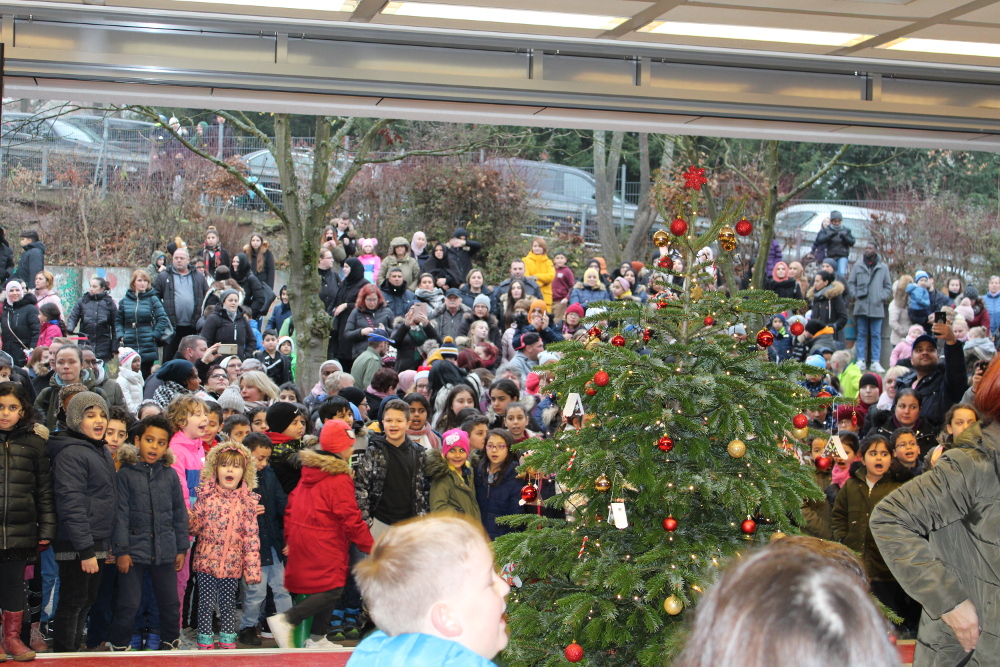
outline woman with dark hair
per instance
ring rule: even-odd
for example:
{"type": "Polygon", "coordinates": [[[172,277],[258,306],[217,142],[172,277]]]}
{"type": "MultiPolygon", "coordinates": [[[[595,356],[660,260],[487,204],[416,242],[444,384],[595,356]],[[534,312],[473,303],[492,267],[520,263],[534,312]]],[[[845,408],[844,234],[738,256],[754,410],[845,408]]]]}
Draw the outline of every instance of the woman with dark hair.
{"type": "Polygon", "coordinates": [[[389,368],[380,368],[372,378],[368,386],[364,390],[369,403],[369,414],[373,416],[381,417],[380,409],[382,404],[397,397],[395,392],[399,382],[399,376],[395,371],[389,368]]]}
{"type": "Polygon", "coordinates": [[[141,360],[141,370],[143,377],[148,377],[154,364],[158,361],[159,353],[157,345],[171,326],[166,311],[152,285],[150,277],[145,270],[139,269],[132,274],[128,290],[118,306],[116,326],[124,346],[132,348],[138,352],[141,360]]]}
{"type": "MultiPolygon", "coordinates": [[[[248,256],[241,252],[233,256],[231,276],[237,282],[244,293],[243,305],[248,306],[253,319],[257,319],[264,315],[270,305],[267,293],[260,280],[253,274],[248,256]]],[[[270,296],[273,298],[273,291],[270,296]]]]}
{"type": "Polygon", "coordinates": [[[421,272],[431,274],[434,280],[435,286],[444,289],[451,286],[449,282],[447,251],[443,243],[436,243],[430,257],[421,264],[421,272]]]}
{"type": "Polygon", "coordinates": [[[431,414],[430,401],[420,393],[414,392],[406,395],[403,399],[410,408],[410,419],[407,429],[407,434],[413,442],[428,450],[441,450],[441,434],[433,429],[430,424],[431,414]]]}
{"type": "Polygon", "coordinates": [[[515,315],[515,307],[517,302],[526,297],[526,292],[523,281],[519,280],[512,280],[507,291],[498,298],[498,305],[502,318],[502,324],[504,329],[508,328],[514,323],[515,315]]]}
{"type": "Polygon", "coordinates": [[[905,427],[913,430],[920,448],[920,456],[921,460],[937,443],[936,436],[937,429],[930,425],[921,415],[922,400],[915,390],[907,388],[897,390],[893,405],[891,410],[880,411],[872,417],[871,428],[867,431],[867,435],[879,435],[889,439],[895,430],[905,427]]]}
{"type": "Polygon", "coordinates": [[[0,386],[0,435],[6,454],[0,458],[0,532],[4,536],[0,548],[0,607],[3,611],[3,647],[17,662],[34,659],[34,652],[20,641],[24,610],[26,606],[24,576],[27,564],[38,562],[38,554],[56,537],[56,517],[49,455],[45,438],[36,427],[33,408],[23,387],[15,382],[2,382],[0,386]]]}
{"type": "Polygon", "coordinates": [[[352,358],[356,358],[362,354],[368,346],[368,335],[372,333],[379,333],[388,337],[392,331],[393,312],[387,305],[381,290],[373,284],[369,283],[363,286],[359,292],[355,303],[355,307],[347,319],[346,328],[347,341],[352,344],[351,351],[352,358]]]}
{"type": "Polygon", "coordinates": [[[258,280],[273,290],[275,274],[274,258],[268,244],[260,233],[253,233],[250,238],[249,243],[242,248],[248,258],[251,271],[258,280]]]}
{"type": "Polygon", "coordinates": [[[519,529],[506,525],[498,525],[495,520],[500,517],[521,514],[521,490],[525,483],[517,474],[518,460],[519,456],[515,449],[515,440],[512,434],[505,429],[492,429],[487,434],[484,455],[475,470],[475,489],[483,525],[492,540],[519,529]]]}
{"type": "Polygon", "coordinates": [[[109,292],[110,285],[104,278],[96,276],[91,278],[89,291],[80,298],[73,308],[67,322],[67,328],[71,331],[76,330],[79,324],[79,332],[87,337],[98,358],[108,362],[117,352],[119,337],[116,333],[116,321],[118,309],[109,292]]]}
{"type": "Polygon", "coordinates": [[[433,412],[435,417],[434,422],[441,416],[448,404],[445,400],[453,386],[460,384],[464,384],[472,389],[473,402],[472,406],[478,405],[479,399],[482,394],[481,382],[476,374],[464,371],[449,361],[437,360],[432,363],[429,378],[431,391],[433,412]]]}
{"type": "Polygon", "coordinates": [[[351,315],[356,306],[359,295],[363,287],[370,284],[364,277],[364,267],[356,257],[349,257],[345,260],[343,269],[345,274],[343,279],[339,285],[332,303],[332,315],[334,319],[335,335],[331,337],[328,349],[327,358],[336,358],[341,364],[344,371],[349,373],[353,363],[353,343],[347,339],[347,325],[351,315]]]}
{"type": "Polygon", "coordinates": [[[1000,606],[1000,579],[996,566],[1000,556],[1000,448],[1000,365],[995,358],[984,374],[976,391],[975,406],[986,418],[969,425],[931,469],[891,493],[873,510],[869,526],[886,563],[905,592],[922,605],[923,611],[913,664],[955,665],[986,664],[1000,652],[1000,639],[990,627],[992,610],[1000,606]]]}
{"type": "Polygon", "coordinates": [[[471,387],[463,383],[459,383],[452,386],[448,392],[443,403],[444,408],[437,413],[435,419],[435,427],[438,432],[443,433],[452,429],[461,427],[462,419],[458,416],[461,411],[468,408],[475,408],[478,403],[477,395],[471,387]]]}
{"type": "Polygon", "coordinates": [[[426,310],[421,308],[422,304],[415,304],[411,305],[404,318],[396,327],[391,336],[397,355],[395,369],[398,373],[408,370],[415,370],[419,368],[422,362],[421,347],[429,340],[435,340],[439,345],[443,340],[428,320],[426,310]]]}
{"type": "Polygon", "coordinates": [[[209,348],[216,343],[233,344],[237,345],[237,355],[241,359],[249,359],[254,352],[256,340],[252,329],[239,300],[239,293],[234,290],[226,290],[220,295],[221,303],[206,318],[200,334],[205,340],[209,348]]]}

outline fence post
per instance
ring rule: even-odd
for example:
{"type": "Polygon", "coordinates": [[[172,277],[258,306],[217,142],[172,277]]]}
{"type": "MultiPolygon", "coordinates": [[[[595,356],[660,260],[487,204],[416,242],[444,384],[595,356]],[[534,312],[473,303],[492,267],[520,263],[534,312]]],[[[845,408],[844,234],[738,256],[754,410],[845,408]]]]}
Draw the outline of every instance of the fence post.
{"type": "Polygon", "coordinates": [[[621,182],[620,197],[621,201],[620,212],[620,230],[624,230],[625,224],[625,194],[626,168],[626,164],[621,164],[621,182]]]}
{"type": "Polygon", "coordinates": [[[580,227],[580,235],[584,242],[586,242],[586,233],[587,217],[588,209],[585,205],[582,210],[581,220],[580,227]]]}
{"type": "Polygon", "coordinates": [[[41,186],[48,186],[48,145],[42,147],[42,167],[41,186]]]}

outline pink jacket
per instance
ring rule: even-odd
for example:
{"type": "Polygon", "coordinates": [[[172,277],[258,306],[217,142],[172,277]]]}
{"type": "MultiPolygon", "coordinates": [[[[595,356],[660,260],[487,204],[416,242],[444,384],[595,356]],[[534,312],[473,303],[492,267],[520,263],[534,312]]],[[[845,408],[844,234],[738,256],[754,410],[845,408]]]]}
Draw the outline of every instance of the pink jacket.
{"type": "Polygon", "coordinates": [[[893,349],[890,356],[890,367],[897,365],[898,361],[902,359],[908,359],[912,353],[913,341],[907,336],[900,341],[893,349]]]}
{"type": "Polygon", "coordinates": [[[248,585],[261,582],[260,547],[256,509],[261,497],[242,484],[232,491],[220,488],[214,478],[209,478],[199,488],[198,499],[188,526],[191,535],[198,537],[195,546],[193,562],[194,571],[210,575],[216,578],[245,578],[248,585]]]}
{"type": "Polygon", "coordinates": [[[58,324],[52,321],[41,324],[38,339],[37,346],[49,346],[54,338],[63,336],[63,333],[58,324]]]}
{"type": "Polygon", "coordinates": [[[199,476],[205,461],[205,453],[201,439],[191,439],[185,436],[182,431],[176,431],[170,442],[170,451],[174,454],[175,462],[171,467],[176,471],[181,480],[185,498],[189,502],[189,506],[193,506],[199,482],[199,476]]]}

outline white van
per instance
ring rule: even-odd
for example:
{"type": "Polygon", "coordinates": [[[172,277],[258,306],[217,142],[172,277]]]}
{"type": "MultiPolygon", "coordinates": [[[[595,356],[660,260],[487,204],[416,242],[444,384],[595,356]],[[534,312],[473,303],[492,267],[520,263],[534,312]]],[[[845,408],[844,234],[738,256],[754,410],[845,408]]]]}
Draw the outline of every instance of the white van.
{"type": "Polygon", "coordinates": [[[775,226],[775,236],[782,245],[782,250],[786,261],[796,260],[809,253],[817,235],[832,211],[839,211],[842,216],[842,225],[850,229],[857,242],[851,251],[850,258],[852,262],[859,258],[866,243],[871,240],[870,225],[874,214],[894,223],[905,223],[905,215],[895,212],[833,203],[815,202],[789,206],[778,213],[775,226]]]}

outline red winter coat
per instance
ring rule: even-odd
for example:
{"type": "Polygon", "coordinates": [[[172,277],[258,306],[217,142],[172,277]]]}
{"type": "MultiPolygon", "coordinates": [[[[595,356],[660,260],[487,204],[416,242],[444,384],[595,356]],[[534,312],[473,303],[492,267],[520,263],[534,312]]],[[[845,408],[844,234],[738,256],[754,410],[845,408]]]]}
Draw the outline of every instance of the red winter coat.
{"type": "Polygon", "coordinates": [[[353,542],[362,552],[369,553],[373,544],[373,539],[358,507],[349,464],[338,457],[321,452],[303,450],[298,453],[302,468],[301,480],[288,497],[284,523],[285,536],[288,552],[284,584],[288,591],[298,594],[313,594],[329,591],[345,585],[349,570],[349,545],[353,542]]]}

